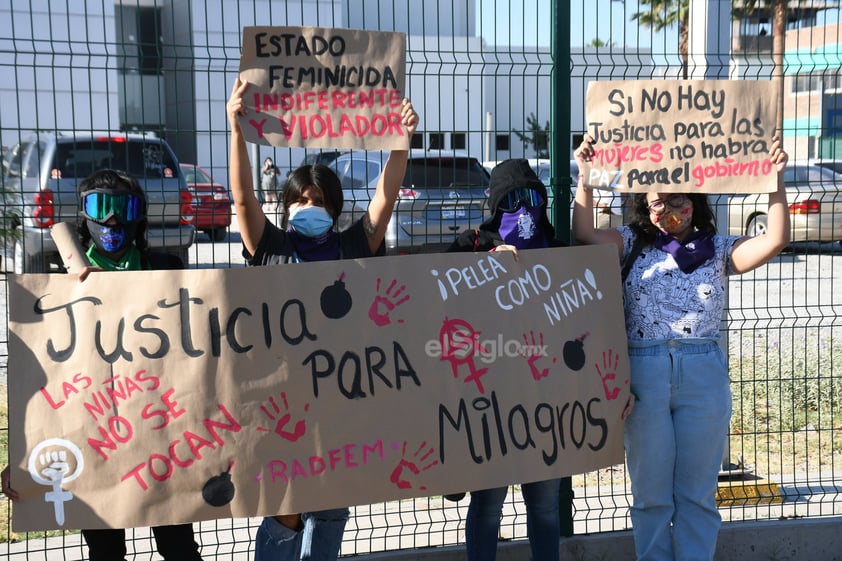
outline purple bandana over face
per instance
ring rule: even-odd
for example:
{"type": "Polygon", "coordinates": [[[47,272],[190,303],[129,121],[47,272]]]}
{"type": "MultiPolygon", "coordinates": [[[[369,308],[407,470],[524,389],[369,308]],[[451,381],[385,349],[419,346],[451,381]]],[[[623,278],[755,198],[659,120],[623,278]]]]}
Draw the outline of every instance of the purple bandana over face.
{"type": "Polygon", "coordinates": [[[714,255],[715,249],[712,233],[697,231],[690,233],[681,243],[671,235],[659,232],[654,244],[655,248],[668,253],[672,255],[681,270],[686,273],[691,272],[714,255]]]}
{"type": "Polygon", "coordinates": [[[499,234],[507,244],[514,246],[518,249],[548,248],[548,242],[540,227],[543,210],[541,207],[525,207],[522,203],[514,212],[503,212],[499,228],[499,234]]]}

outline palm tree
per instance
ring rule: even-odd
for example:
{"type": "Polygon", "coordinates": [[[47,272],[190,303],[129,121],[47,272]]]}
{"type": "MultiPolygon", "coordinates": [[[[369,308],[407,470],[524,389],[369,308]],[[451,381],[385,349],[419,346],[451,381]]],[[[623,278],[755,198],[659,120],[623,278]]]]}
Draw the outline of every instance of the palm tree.
{"type": "MultiPolygon", "coordinates": [[[[639,6],[648,6],[649,10],[638,12],[632,15],[631,19],[658,32],[677,23],[679,27],[679,52],[683,60],[682,77],[686,79],[688,75],[689,9],[689,0],[639,0],[639,6]]],[[[742,2],[734,1],[732,8],[732,15],[736,17],[745,14],[751,14],[758,5],[763,3],[763,0],[743,0],[742,2]]],[[[779,16],[780,6],[786,7],[786,0],[772,0],[775,5],[775,16],[779,16]]]]}
{"type": "Polygon", "coordinates": [[[592,39],[590,43],[585,46],[596,48],[615,47],[617,46],[613,41],[609,43],[602,40],[597,37],[597,38],[592,39]]]}
{"type": "Polygon", "coordinates": [[[639,0],[639,5],[650,7],[647,11],[638,12],[632,15],[631,20],[659,32],[668,27],[678,24],[679,28],[679,52],[683,60],[682,77],[687,79],[688,61],[688,44],[689,34],[688,30],[689,10],[689,0],[639,0]]]}

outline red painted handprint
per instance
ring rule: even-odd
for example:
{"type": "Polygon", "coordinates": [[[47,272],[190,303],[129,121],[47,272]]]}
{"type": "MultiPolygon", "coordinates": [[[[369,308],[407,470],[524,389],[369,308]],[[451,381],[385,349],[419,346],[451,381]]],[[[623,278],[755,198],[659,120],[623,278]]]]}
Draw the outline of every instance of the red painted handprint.
{"type": "MultiPolygon", "coordinates": [[[[544,343],[543,333],[539,333],[539,339],[536,341],[534,332],[530,331],[529,334],[530,338],[528,340],[526,332],[522,334],[524,345],[520,347],[518,351],[520,355],[526,359],[532,373],[533,379],[537,381],[549,375],[549,367],[541,369],[538,368],[537,362],[540,358],[549,356],[544,343]]],[[[555,365],[557,358],[552,356],[551,363],[555,365]]]]}
{"type": "MultiPolygon", "coordinates": [[[[274,432],[281,437],[291,442],[295,442],[303,436],[306,431],[306,422],[304,419],[297,421],[291,431],[286,428],[290,425],[292,416],[289,412],[289,405],[287,399],[286,392],[280,394],[283,404],[283,415],[281,408],[273,396],[269,398],[269,403],[261,405],[261,410],[271,421],[275,421],[274,429],[268,429],[264,427],[257,427],[257,430],[265,432],[274,432]]],[[[306,413],[309,409],[309,402],[303,407],[306,413]]]]}
{"type": "MultiPolygon", "coordinates": [[[[408,294],[401,296],[406,288],[406,285],[401,285],[397,288],[397,280],[393,280],[385,290],[384,294],[380,295],[382,278],[378,278],[376,282],[376,287],[377,293],[369,309],[369,317],[377,326],[384,326],[391,323],[390,313],[397,307],[409,300],[410,296],[408,294]]],[[[403,323],[404,319],[398,319],[396,323],[403,323]]]]}
{"type": "MultiPolygon", "coordinates": [[[[408,470],[411,474],[416,476],[439,463],[436,459],[422,466],[434,452],[433,448],[428,446],[426,442],[421,443],[413,455],[413,459],[409,460],[406,457],[406,450],[408,442],[404,441],[401,450],[401,459],[390,475],[390,481],[396,485],[399,489],[408,489],[413,487],[412,482],[403,476],[404,469],[408,470]]],[[[426,486],[420,485],[416,488],[420,490],[425,490],[426,486]]],[[[396,450],[399,446],[395,442],[392,446],[396,450]]]]}
{"type": "Polygon", "coordinates": [[[606,399],[611,400],[616,399],[621,391],[619,387],[614,387],[609,389],[609,381],[616,380],[616,371],[619,361],[619,355],[612,350],[603,351],[603,365],[602,369],[598,363],[595,366],[602,380],[606,399]]]}

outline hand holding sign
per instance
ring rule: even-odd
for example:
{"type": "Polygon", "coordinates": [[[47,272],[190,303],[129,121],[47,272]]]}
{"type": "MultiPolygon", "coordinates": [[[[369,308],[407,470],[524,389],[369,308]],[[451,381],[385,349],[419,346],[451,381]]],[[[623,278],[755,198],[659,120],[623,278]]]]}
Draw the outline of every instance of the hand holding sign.
{"type": "Polygon", "coordinates": [[[245,27],[243,33],[243,45],[239,77],[255,86],[243,103],[250,111],[240,121],[247,140],[256,143],[285,147],[362,148],[373,150],[409,148],[409,139],[402,127],[400,115],[405,79],[405,34],[401,33],[313,27],[245,27]]]}
{"type": "Polygon", "coordinates": [[[770,141],[775,129],[778,92],[770,81],[686,80],[591,82],[587,96],[587,132],[593,142],[586,167],[582,168],[585,184],[592,187],[613,188],[618,185],[628,192],[773,192],[777,185],[775,164],[769,159],[770,141]]]}

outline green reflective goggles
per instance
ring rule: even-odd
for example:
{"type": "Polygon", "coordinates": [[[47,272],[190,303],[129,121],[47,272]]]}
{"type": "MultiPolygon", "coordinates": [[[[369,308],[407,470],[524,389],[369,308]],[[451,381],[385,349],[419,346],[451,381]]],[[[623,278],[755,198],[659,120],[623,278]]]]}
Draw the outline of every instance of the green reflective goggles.
{"type": "Polygon", "coordinates": [[[118,193],[102,191],[87,191],[82,194],[82,210],[85,217],[96,222],[105,223],[112,217],[116,217],[119,222],[124,223],[133,222],[143,217],[144,211],[144,201],[142,197],[134,194],[123,192],[118,193]]]}

